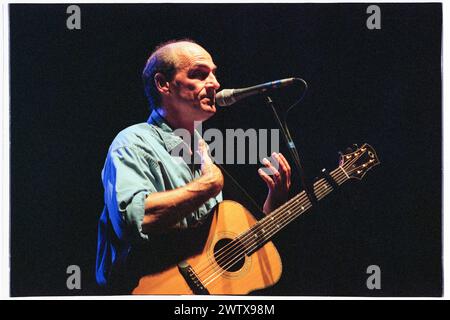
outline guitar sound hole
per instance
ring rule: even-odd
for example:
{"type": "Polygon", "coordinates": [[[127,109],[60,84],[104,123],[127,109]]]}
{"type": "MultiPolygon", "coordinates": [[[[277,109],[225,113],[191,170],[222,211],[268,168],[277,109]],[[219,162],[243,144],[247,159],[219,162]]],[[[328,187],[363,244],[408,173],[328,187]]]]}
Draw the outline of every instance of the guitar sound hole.
{"type": "Polygon", "coordinates": [[[230,243],[234,240],[225,238],[220,240],[215,244],[214,249],[214,257],[219,266],[229,272],[235,272],[241,269],[245,262],[245,256],[239,259],[238,258],[244,250],[242,245],[238,242],[234,243],[230,243]],[[228,246],[225,248],[223,247],[228,246]]]}

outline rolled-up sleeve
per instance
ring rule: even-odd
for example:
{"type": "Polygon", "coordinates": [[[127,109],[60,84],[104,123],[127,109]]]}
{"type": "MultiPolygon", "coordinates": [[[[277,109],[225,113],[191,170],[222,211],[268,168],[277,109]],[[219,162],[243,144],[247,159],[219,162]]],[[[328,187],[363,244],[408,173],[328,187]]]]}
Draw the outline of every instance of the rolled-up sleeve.
{"type": "Polygon", "coordinates": [[[142,233],[142,223],[145,212],[145,199],[151,193],[157,191],[156,185],[158,183],[155,177],[154,170],[156,165],[153,159],[146,153],[138,147],[121,147],[114,150],[110,150],[103,173],[103,181],[105,189],[105,202],[108,208],[110,215],[111,222],[115,232],[119,238],[129,241],[137,241],[148,240],[148,235],[142,233]]]}

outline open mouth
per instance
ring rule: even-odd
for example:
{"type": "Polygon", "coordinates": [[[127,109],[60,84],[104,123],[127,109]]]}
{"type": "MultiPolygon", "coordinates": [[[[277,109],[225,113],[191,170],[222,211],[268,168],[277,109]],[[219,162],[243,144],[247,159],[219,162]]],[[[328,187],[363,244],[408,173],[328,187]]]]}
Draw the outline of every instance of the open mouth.
{"type": "Polygon", "coordinates": [[[208,105],[213,106],[215,105],[215,98],[213,97],[204,97],[206,98],[201,99],[205,101],[208,105]]]}

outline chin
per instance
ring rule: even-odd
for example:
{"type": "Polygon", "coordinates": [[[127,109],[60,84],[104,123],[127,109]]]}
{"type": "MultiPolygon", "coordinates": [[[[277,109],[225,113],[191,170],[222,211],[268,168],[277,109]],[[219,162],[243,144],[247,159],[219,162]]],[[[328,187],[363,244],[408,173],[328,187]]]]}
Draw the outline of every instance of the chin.
{"type": "Polygon", "coordinates": [[[208,108],[209,106],[209,111],[213,113],[216,113],[217,110],[215,105],[209,105],[208,108]]]}
{"type": "Polygon", "coordinates": [[[206,104],[202,104],[200,107],[201,111],[207,113],[212,114],[216,113],[217,110],[215,104],[214,105],[206,104]]]}

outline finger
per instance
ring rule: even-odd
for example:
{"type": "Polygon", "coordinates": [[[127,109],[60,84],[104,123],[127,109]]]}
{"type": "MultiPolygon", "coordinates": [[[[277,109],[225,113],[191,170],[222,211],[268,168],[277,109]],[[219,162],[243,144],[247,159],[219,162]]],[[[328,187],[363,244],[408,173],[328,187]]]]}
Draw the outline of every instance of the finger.
{"type": "Polygon", "coordinates": [[[283,184],[287,181],[287,173],[288,175],[287,169],[285,165],[277,153],[273,152],[272,156],[278,164],[278,171],[280,174],[280,179],[283,184]]]}
{"type": "Polygon", "coordinates": [[[202,152],[204,149],[204,140],[202,139],[201,138],[198,142],[197,151],[202,152]]]}
{"type": "Polygon", "coordinates": [[[275,183],[280,183],[280,175],[279,171],[272,165],[272,163],[266,158],[263,159],[263,165],[264,163],[265,167],[269,169],[269,170],[272,174],[271,176],[275,183]]]}
{"type": "Polygon", "coordinates": [[[212,161],[209,156],[208,151],[208,147],[206,143],[203,139],[200,139],[198,143],[198,152],[203,162],[212,163],[212,161]]]}
{"type": "Polygon", "coordinates": [[[281,161],[283,162],[289,173],[290,175],[291,171],[291,168],[288,161],[286,159],[281,153],[278,153],[278,155],[281,161]]]}
{"type": "Polygon", "coordinates": [[[273,190],[275,186],[275,182],[273,180],[263,169],[259,169],[258,172],[258,173],[262,179],[266,182],[267,185],[270,190],[273,190]]]}
{"type": "Polygon", "coordinates": [[[203,158],[204,156],[204,142],[203,140],[199,140],[198,143],[197,149],[196,151],[198,154],[199,155],[203,158]]]}
{"type": "Polygon", "coordinates": [[[280,161],[281,162],[283,163],[286,170],[286,180],[288,184],[288,186],[290,186],[291,180],[291,167],[290,167],[288,162],[284,156],[280,153],[278,153],[280,161]]]}

